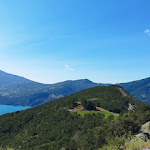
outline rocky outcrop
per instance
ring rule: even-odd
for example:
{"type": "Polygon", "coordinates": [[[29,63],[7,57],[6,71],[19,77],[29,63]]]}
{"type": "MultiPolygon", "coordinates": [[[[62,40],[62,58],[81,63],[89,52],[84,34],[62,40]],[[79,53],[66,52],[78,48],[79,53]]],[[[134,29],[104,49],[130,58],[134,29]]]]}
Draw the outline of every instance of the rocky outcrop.
{"type": "Polygon", "coordinates": [[[149,130],[150,125],[150,121],[147,122],[141,126],[141,127],[139,131],[136,135],[138,137],[139,137],[145,141],[147,141],[150,137],[150,128],[149,130]]]}

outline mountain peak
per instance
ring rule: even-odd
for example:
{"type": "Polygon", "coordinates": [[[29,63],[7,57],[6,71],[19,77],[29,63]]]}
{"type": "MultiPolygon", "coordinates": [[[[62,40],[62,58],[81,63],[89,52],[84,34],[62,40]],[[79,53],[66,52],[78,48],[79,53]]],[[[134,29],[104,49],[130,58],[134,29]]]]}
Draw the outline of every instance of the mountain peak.
{"type": "Polygon", "coordinates": [[[12,85],[13,84],[17,84],[24,83],[33,82],[29,80],[23,77],[22,77],[8,73],[4,72],[5,71],[0,70],[0,87],[5,86],[12,85]]]}
{"type": "Polygon", "coordinates": [[[91,81],[92,80],[86,79],[78,79],[80,80],[75,80],[77,81],[90,83],[95,83],[91,81]]]}

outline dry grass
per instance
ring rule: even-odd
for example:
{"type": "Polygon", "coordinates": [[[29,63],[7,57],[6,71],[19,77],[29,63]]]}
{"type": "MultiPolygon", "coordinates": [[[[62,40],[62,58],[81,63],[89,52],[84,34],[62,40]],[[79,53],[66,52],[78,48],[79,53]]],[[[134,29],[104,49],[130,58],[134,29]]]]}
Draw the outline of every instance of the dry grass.
{"type": "Polygon", "coordinates": [[[81,105],[81,102],[75,102],[79,105],[81,105]]]}
{"type": "Polygon", "coordinates": [[[105,112],[109,112],[109,111],[104,109],[100,107],[96,107],[97,110],[105,112]]]}
{"type": "Polygon", "coordinates": [[[82,107],[84,106],[80,105],[72,109],[68,109],[68,111],[73,112],[79,112],[85,109],[82,107]]]}

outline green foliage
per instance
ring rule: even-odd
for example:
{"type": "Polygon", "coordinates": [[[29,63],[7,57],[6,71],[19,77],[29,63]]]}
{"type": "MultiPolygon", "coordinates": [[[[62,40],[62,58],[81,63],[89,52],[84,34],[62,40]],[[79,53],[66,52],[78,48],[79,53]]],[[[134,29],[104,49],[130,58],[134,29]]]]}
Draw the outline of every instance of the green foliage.
{"type": "Polygon", "coordinates": [[[92,101],[88,101],[85,99],[81,101],[82,107],[83,105],[84,109],[89,110],[95,110],[95,106],[93,102],[92,101]]]}
{"type": "Polygon", "coordinates": [[[127,133],[121,136],[117,136],[112,139],[109,140],[107,145],[104,146],[100,149],[98,150],[124,150],[125,148],[125,142],[130,140],[132,137],[130,132],[128,133],[127,133]]]}
{"type": "Polygon", "coordinates": [[[110,112],[94,111],[80,111],[76,113],[79,114],[83,117],[87,114],[97,114],[97,113],[102,114],[106,117],[104,118],[109,118],[107,119],[112,120],[115,118],[117,118],[118,114],[110,112]]]}
{"type": "MultiPolygon", "coordinates": [[[[9,147],[16,149],[27,150],[34,150],[32,149],[41,150],[58,150],[62,149],[67,150],[95,150],[101,148],[106,145],[115,138],[119,140],[119,138],[125,135],[127,138],[129,132],[133,135],[139,128],[141,123],[146,122],[148,119],[143,116],[150,116],[150,109],[147,104],[139,105],[138,100],[136,100],[128,94],[125,97],[120,91],[120,87],[116,86],[111,86],[109,87],[97,87],[85,90],[81,92],[62,98],[55,100],[37,107],[19,112],[12,113],[0,116],[0,145],[2,148],[9,147]],[[75,102],[79,102],[83,99],[87,99],[85,100],[90,101],[96,105],[98,101],[103,109],[107,106],[110,110],[114,110],[118,109],[121,113],[120,116],[115,119],[111,116],[106,118],[104,114],[98,113],[92,113],[84,115],[84,117],[76,113],[70,113],[68,110],[73,107],[75,102]],[[136,105],[136,110],[127,112],[126,109],[127,102],[136,105]],[[138,115],[142,112],[142,117],[138,115]],[[113,104],[116,103],[116,105],[113,104]],[[142,108],[142,110],[139,109],[142,108]]],[[[122,144],[125,141],[120,139],[121,141],[117,142],[122,144]]]]}
{"type": "Polygon", "coordinates": [[[129,94],[124,90],[121,87],[113,85],[114,86],[102,87],[96,87],[84,90],[80,92],[73,94],[68,97],[70,99],[76,99],[81,102],[85,109],[90,110],[91,110],[95,109],[96,106],[99,106],[103,108],[112,112],[118,113],[127,111],[129,104],[129,103],[133,105],[137,105],[141,102],[138,101],[129,94]],[[125,97],[122,93],[123,91],[126,95],[125,97]]]}

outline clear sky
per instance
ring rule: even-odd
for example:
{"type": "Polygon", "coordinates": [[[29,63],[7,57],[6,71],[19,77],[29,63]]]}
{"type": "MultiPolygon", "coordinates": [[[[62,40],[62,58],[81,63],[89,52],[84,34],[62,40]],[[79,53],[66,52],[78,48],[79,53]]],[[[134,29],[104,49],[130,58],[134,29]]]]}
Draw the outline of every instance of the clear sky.
{"type": "Polygon", "coordinates": [[[53,83],[66,80],[82,79],[87,78],[95,82],[102,83],[114,83],[125,82],[150,77],[150,0],[67,0],[0,0],[0,70],[26,77],[26,78],[43,83],[53,83]]]}

